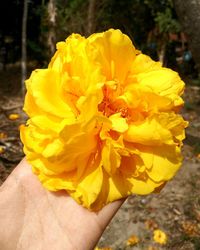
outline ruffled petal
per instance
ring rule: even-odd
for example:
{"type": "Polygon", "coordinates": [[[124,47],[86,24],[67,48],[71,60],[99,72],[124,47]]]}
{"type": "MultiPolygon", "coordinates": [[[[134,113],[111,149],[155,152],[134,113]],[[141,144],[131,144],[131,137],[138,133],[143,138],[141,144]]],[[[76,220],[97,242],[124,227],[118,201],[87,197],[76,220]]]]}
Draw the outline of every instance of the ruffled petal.
{"type": "Polygon", "coordinates": [[[125,79],[133,61],[134,61],[136,54],[135,49],[131,41],[128,36],[124,35],[120,30],[115,30],[111,29],[103,33],[99,33],[91,35],[88,39],[88,41],[91,47],[87,48],[90,50],[94,50],[96,54],[94,60],[101,64],[104,75],[106,75],[108,81],[109,80],[116,79],[122,83],[125,79]]]}
{"type": "Polygon", "coordinates": [[[163,127],[158,118],[156,116],[154,117],[148,118],[143,121],[138,121],[140,122],[130,124],[129,127],[128,131],[124,134],[124,139],[129,142],[140,143],[144,145],[160,145],[164,143],[168,144],[172,144],[173,143],[173,139],[171,134],[170,131],[163,127]]]}
{"type": "Polygon", "coordinates": [[[184,83],[180,78],[177,73],[169,69],[165,68],[161,68],[161,69],[148,72],[141,73],[137,75],[137,80],[139,84],[139,85],[147,87],[157,94],[167,97],[173,100],[174,106],[179,106],[183,104],[183,99],[179,96],[182,95],[184,88],[184,83]]]}
{"type": "Polygon", "coordinates": [[[94,166],[88,167],[82,179],[80,179],[78,183],[74,192],[71,192],[71,195],[78,203],[83,204],[87,207],[90,208],[94,202],[95,202],[101,191],[103,180],[103,172],[101,167],[97,164],[97,168],[94,163],[94,166]]]}
{"type": "Polygon", "coordinates": [[[58,74],[54,71],[46,69],[42,70],[37,70],[33,72],[29,80],[26,81],[27,90],[31,94],[35,101],[35,104],[43,111],[58,117],[71,119],[74,120],[74,115],[72,111],[68,105],[64,102],[61,96],[60,83],[60,78],[58,74]]]}

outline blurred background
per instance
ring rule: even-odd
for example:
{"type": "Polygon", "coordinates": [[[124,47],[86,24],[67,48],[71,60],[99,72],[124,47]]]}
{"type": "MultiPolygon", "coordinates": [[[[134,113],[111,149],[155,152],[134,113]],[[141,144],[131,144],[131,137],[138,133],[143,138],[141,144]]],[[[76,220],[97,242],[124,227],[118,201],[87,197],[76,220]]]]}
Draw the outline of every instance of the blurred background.
{"type": "Polygon", "coordinates": [[[72,33],[78,33],[87,36],[95,32],[101,32],[109,28],[118,28],[130,37],[136,47],[156,61],[160,61],[163,65],[179,72],[186,84],[186,88],[184,96],[185,106],[182,112],[185,119],[190,121],[190,125],[187,131],[187,136],[183,150],[184,160],[183,166],[174,180],[167,184],[161,193],[143,197],[133,196],[127,200],[99,242],[97,249],[145,249],[149,250],[166,249],[200,250],[200,105],[200,0],[191,1],[187,0],[100,0],[9,0],[1,1],[0,8],[0,149],[0,182],[1,184],[23,156],[22,147],[19,138],[19,125],[25,123],[26,117],[22,110],[25,91],[24,82],[34,68],[45,68],[55,51],[56,42],[63,40],[72,33]]]}
{"type": "MultiPolygon", "coordinates": [[[[185,78],[189,78],[190,83],[198,83],[198,73],[200,70],[200,38],[199,1],[192,2],[187,0],[185,4],[180,0],[125,0],[121,1],[113,0],[26,0],[8,0],[2,2],[0,10],[0,71],[14,70],[14,68],[21,67],[21,61],[24,60],[23,73],[27,78],[26,67],[29,75],[31,68],[40,67],[46,67],[55,50],[56,42],[63,40],[72,33],[78,33],[87,36],[95,32],[100,32],[110,28],[119,28],[131,38],[135,46],[143,52],[149,55],[155,60],[160,60],[164,66],[170,67],[176,70],[185,78]]],[[[17,84],[20,89],[21,84],[17,84]]],[[[5,88],[9,86],[5,84],[5,88]]]]}

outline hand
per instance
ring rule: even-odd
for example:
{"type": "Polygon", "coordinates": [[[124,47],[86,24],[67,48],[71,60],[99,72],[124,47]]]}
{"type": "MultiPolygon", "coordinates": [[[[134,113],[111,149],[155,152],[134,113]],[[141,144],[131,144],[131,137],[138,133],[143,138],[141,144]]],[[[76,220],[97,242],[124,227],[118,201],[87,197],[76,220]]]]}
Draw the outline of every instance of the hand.
{"type": "Polygon", "coordinates": [[[24,159],[15,169],[1,187],[0,192],[0,249],[5,250],[88,250],[94,248],[106,227],[123,202],[122,200],[116,201],[106,206],[100,212],[92,212],[79,205],[64,191],[54,192],[50,192],[43,188],[36,176],[32,173],[30,165],[24,159]]]}

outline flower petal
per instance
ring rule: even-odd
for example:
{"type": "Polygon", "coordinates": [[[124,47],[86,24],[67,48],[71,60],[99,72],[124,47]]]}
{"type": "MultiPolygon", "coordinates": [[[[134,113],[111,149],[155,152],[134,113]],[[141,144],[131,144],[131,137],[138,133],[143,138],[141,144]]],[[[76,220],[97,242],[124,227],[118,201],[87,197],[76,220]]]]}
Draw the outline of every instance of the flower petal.
{"type": "Polygon", "coordinates": [[[119,167],[121,163],[121,157],[119,153],[118,153],[116,148],[114,148],[114,145],[113,145],[111,140],[106,140],[104,147],[103,145],[102,154],[102,163],[104,168],[107,172],[108,174],[112,174],[116,172],[117,168],[119,168],[119,167]]]}
{"type": "Polygon", "coordinates": [[[143,121],[140,121],[136,123],[132,123],[129,127],[128,131],[124,134],[124,139],[129,142],[140,143],[144,145],[160,145],[164,143],[171,144],[173,143],[173,139],[171,134],[170,131],[165,128],[160,124],[159,120],[156,116],[154,117],[148,118],[143,121]]]}
{"type": "Polygon", "coordinates": [[[33,72],[29,80],[26,81],[26,85],[28,90],[31,94],[35,100],[35,104],[41,109],[46,112],[53,115],[64,118],[69,118],[74,119],[74,115],[72,111],[68,105],[61,99],[59,79],[59,75],[55,72],[47,69],[45,70],[37,70],[33,72]]]}
{"type": "Polygon", "coordinates": [[[103,73],[107,76],[107,80],[118,79],[118,81],[123,82],[133,61],[135,57],[135,49],[130,39],[119,30],[111,29],[103,33],[99,33],[92,35],[88,39],[89,43],[93,46],[96,51],[97,55],[96,56],[96,60],[102,65],[103,69],[103,73]]]}
{"type": "Polygon", "coordinates": [[[179,106],[183,104],[183,101],[180,96],[183,92],[184,88],[184,83],[179,77],[177,73],[169,69],[165,68],[161,68],[160,70],[155,70],[148,72],[142,73],[137,75],[137,80],[139,83],[139,85],[144,86],[149,88],[154,92],[161,95],[169,98],[173,101],[175,106],[179,106]]]}
{"type": "Polygon", "coordinates": [[[89,208],[90,208],[97,198],[101,191],[103,179],[103,175],[102,168],[99,166],[95,167],[97,168],[92,167],[88,168],[84,176],[77,184],[75,192],[72,192],[71,195],[74,198],[80,203],[89,208]]]}
{"type": "Polygon", "coordinates": [[[128,125],[125,118],[122,118],[120,113],[118,113],[111,115],[109,118],[109,119],[112,123],[112,130],[122,133],[123,133],[128,129],[128,125]]]}

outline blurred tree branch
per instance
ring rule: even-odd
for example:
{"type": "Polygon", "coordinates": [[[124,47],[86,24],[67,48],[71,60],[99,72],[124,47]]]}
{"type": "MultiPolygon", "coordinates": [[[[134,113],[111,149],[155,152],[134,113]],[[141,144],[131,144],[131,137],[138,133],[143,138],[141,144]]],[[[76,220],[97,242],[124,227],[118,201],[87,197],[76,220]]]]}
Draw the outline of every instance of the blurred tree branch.
{"type": "Polygon", "coordinates": [[[56,1],[54,0],[49,0],[48,7],[47,6],[48,12],[48,17],[49,27],[48,36],[47,40],[48,46],[50,56],[51,58],[55,51],[56,39],[56,30],[55,32],[56,26],[56,18],[57,14],[56,1]]]}
{"type": "Polygon", "coordinates": [[[96,0],[89,0],[88,12],[87,23],[87,32],[86,30],[87,35],[88,35],[92,34],[95,30],[96,26],[95,28],[96,24],[95,20],[96,14],[96,0]]]}
{"type": "Polygon", "coordinates": [[[22,25],[22,50],[21,67],[21,82],[22,94],[24,97],[25,91],[24,83],[27,75],[27,26],[28,8],[28,0],[24,0],[23,12],[22,25]]]}

